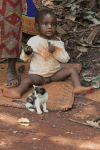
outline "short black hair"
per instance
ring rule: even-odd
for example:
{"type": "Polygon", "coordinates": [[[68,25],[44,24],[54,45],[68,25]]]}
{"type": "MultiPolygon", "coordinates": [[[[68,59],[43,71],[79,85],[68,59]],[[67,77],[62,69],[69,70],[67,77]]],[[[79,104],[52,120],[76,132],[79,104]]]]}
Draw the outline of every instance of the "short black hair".
{"type": "Polygon", "coordinates": [[[41,10],[36,14],[35,19],[35,23],[38,23],[41,17],[42,19],[43,15],[51,14],[51,15],[55,17],[56,20],[56,16],[55,13],[51,10],[46,8],[41,10]]]}

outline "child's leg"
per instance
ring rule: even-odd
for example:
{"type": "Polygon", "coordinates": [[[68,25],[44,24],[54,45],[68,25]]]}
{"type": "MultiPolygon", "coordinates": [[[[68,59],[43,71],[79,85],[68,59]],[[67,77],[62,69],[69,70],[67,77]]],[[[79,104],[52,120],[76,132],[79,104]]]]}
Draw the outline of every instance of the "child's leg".
{"type": "Polygon", "coordinates": [[[16,58],[12,58],[8,59],[8,66],[6,74],[6,77],[5,86],[9,86],[7,87],[12,86],[16,86],[16,88],[19,84],[19,81],[18,76],[16,72],[16,58]]]}
{"type": "Polygon", "coordinates": [[[77,94],[82,93],[92,92],[94,88],[92,87],[85,87],[81,86],[78,73],[76,68],[72,67],[66,67],[68,68],[63,68],[57,72],[51,77],[51,81],[64,81],[67,77],[71,76],[72,81],[74,86],[74,88],[73,92],[77,94]]]}
{"type": "Polygon", "coordinates": [[[57,72],[51,77],[51,81],[63,81],[69,77],[71,76],[71,79],[73,83],[74,87],[82,86],[80,84],[79,76],[77,71],[76,68],[72,67],[65,67],[67,68],[63,68],[61,69],[57,72]]]}
{"type": "Polygon", "coordinates": [[[45,80],[44,82],[44,78],[38,75],[34,75],[36,74],[32,75],[29,75],[22,80],[21,84],[17,87],[15,91],[10,89],[5,88],[1,88],[1,90],[4,96],[12,98],[20,98],[22,94],[23,94],[28,91],[29,87],[33,85],[40,85],[44,84],[45,80]]]}

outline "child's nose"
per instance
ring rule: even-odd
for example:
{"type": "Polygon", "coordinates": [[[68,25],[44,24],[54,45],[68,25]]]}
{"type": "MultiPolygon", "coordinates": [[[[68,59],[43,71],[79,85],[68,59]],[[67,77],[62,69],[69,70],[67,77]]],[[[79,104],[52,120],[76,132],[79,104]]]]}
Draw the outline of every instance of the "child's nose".
{"type": "Polygon", "coordinates": [[[52,25],[50,24],[47,26],[50,28],[52,28],[52,25]]]}

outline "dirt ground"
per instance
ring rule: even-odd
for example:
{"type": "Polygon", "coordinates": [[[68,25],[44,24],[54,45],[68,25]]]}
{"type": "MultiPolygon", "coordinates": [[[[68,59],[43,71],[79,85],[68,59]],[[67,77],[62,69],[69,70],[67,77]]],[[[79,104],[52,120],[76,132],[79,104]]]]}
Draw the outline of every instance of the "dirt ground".
{"type": "MultiPolygon", "coordinates": [[[[72,109],[69,110],[65,112],[55,112],[43,113],[42,115],[38,115],[36,112],[32,113],[25,109],[23,109],[8,107],[0,106],[0,150],[30,150],[34,149],[41,150],[52,150],[50,149],[57,150],[100,150],[100,129],[99,129],[81,124],[77,123],[77,121],[78,121],[82,123],[86,123],[87,120],[91,121],[100,118],[100,103],[85,98],[84,95],[75,95],[75,98],[74,103],[72,109]],[[30,120],[29,126],[26,126],[18,124],[18,120],[21,118],[26,118],[30,120]],[[76,122],[71,121],[71,119],[76,121],[76,122]]],[[[90,83],[83,81],[82,77],[82,73],[85,72],[92,72],[92,75],[97,75],[100,71],[99,66],[99,62],[93,63],[95,62],[91,61],[95,59],[98,60],[100,53],[98,49],[88,49],[88,53],[84,56],[86,57],[81,56],[81,60],[87,63],[88,63],[89,67],[90,68],[84,69],[83,68],[80,74],[81,83],[88,86],[90,83]]]]}
{"type": "MultiPolygon", "coordinates": [[[[38,115],[35,111],[34,113],[30,112],[26,109],[22,109],[9,107],[0,106],[0,150],[31,150],[35,149],[40,150],[94,150],[100,150],[100,129],[88,126],[78,123],[76,122],[78,121],[82,123],[86,123],[87,120],[91,121],[100,118],[100,103],[85,98],[84,95],[75,95],[75,98],[74,103],[72,109],[69,110],[65,112],[53,112],[43,113],[42,115],[38,115]],[[26,126],[18,124],[18,120],[21,118],[26,118],[30,120],[29,126],[26,126]],[[71,121],[71,119],[77,121],[75,122],[71,121]]],[[[90,72],[92,76],[100,75],[100,52],[99,48],[88,48],[88,52],[86,53],[82,53],[82,55],[76,60],[77,59],[72,60],[75,62],[80,61],[84,62],[88,64],[89,68],[86,69],[82,68],[82,70],[80,74],[80,80],[82,84],[83,85],[87,86],[91,85],[91,83],[84,81],[83,82],[82,73],[86,72],[90,72]]],[[[78,56],[78,52],[69,51],[71,57],[75,58],[74,54],[78,56]]],[[[97,90],[99,89],[94,89],[97,90]]]]}
{"type": "Polygon", "coordinates": [[[97,119],[100,115],[100,104],[97,103],[87,99],[84,99],[84,96],[80,95],[75,98],[75,101],[72,109],[68,111],[64,112],[55,112],[43,113],[42,115],[38,115],[36,112],[32,113],[25,109],[14,108],[10,107],[0,107],[0,150],[30,150],[34,149],[41,150],[52,150],[50,149],[57,150],[100,150],[100,131],[99,129],[88,126],[83,125],[75,122],[70,121],[70,118],[71,119],[82,122],[82,123],[86,123],[87,120],[97,119]],[[18,124],[18,120],[23,117],[29,119],[30,123],[30,126],[25,126],[18,124]]]}

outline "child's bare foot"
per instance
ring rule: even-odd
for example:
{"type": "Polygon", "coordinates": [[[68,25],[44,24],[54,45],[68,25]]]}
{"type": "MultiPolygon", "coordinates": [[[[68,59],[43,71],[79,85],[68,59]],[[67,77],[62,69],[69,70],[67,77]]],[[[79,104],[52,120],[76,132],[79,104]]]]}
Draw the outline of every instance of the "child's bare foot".
{"type": "Polygon", "coordinates": [[[80,86],[75,88],[74,87],[73,93],[78,94],[84,94],[93,92],[94,88],[95,87],[86,87],[80,86]]]}
{"type": "Polygon", "coordinates": [[[8,71],[6,77],[5,83],[4,86],[7,87],[17,87],[18,86],[20,82],[20,78],[19,77],[16,73],[17,72],[14,72],[8,71]]]}
{"type": "Polygon", "coordinates": [[[20,79],[18,75],[17,76],[16,67],[16,58],[9,58],[8,61],[8,66],[6,74],[6,78],[4,86],[7,88],[14,87],[18,86],[20,83],[20,79]]]}
{"type": "Polygon", "coordinates": [[[4,97],[5,96],[6,97],[19,99],[21,96],[20,94],[15,91],[14,91],[10,89],[5,88],[1,88],[1,91],[4,97]]]}

